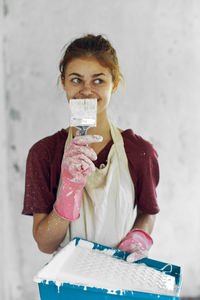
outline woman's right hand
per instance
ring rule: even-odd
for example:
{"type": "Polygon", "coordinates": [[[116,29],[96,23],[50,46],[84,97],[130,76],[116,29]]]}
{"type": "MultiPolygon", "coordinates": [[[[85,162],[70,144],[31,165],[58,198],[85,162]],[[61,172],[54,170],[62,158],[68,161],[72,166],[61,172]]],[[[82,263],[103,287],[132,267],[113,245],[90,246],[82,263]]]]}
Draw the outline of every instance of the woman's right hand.
{"type": "Polygon", "coordinates": [[[90,175],[93,170],[95,170],[95,167],[92,161],[97,159],[97,156],[94,150],[88,146],[88,144],[97,142],[101,142],[103,138],[98,135],[86,135],[84,136],[76,136],[69,145],[64,153],[61,168],[61,175],[62,183],[59,190],[56,201],[54,205],[54,209],[59,216],[63,218],[68,220],[73,221],[79,218],[80,214],[80,210],[82,197],[82,191],[86,183],[86,179],[88,175],[90,175]]]}
{"type": "Polygon", "coordinates": [[[67,179],[70,181],[84,186],[86,181],[86,177],[91,174],[91,172],[95,170],[95,166],[92,161],[96,160],[97,156],[95,152],[92,148],[87,145],[91,143],[101,142],[103,138],[98,135],[86,135],[84,136],[76,136],[69,145],[64,153],[61,168],[61,174],[63,179],[67,179]]]}

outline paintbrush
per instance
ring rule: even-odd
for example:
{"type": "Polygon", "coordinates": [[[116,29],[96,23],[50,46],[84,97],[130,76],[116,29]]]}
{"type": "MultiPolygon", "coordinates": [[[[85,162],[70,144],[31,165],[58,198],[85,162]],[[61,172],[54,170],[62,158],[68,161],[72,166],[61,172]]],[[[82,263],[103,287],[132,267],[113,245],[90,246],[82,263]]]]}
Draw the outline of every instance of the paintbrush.
{"type": "Polygon", "coordinates": [[[88,128],[92,127],[96,127],[96,123],[97,105],[97,99],[70,99],[69,103],[70,111],[70,127],[75,127],[80,130],[80,135],[86,135],[88,128]]]}

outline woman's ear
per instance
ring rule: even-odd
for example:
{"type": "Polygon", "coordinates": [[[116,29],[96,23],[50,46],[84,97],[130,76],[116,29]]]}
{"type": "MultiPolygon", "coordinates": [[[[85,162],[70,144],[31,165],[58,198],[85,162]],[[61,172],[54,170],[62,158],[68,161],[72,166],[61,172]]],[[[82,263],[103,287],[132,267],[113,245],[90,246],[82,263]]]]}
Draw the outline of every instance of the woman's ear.
{"type": "Polygon", "coordinates": [[[61,77],[61,82],[64,90],[66,90],[65,85],[65,79],[61,77]]]}
{"type": "Polygon", "coordinates": [[[114,82],[113,84],[112,93],[115,93],[118,87],[118,82],[114,82]]]}

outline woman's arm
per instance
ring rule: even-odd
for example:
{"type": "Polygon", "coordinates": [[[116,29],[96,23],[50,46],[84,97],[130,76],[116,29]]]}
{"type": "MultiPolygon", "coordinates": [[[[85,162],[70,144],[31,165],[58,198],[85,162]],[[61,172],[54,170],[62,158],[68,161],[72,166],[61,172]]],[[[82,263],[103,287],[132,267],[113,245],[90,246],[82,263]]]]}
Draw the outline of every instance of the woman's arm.
{"type": "Polygon", "coordinates": [[[134,224],[133,229],[141,229],[143,230],[150,235],[151,234],[155,223],[156,215],[148,214],[145,213],[139,209],[137,209],[137,215],[134,224]]]}
{"type": "MultiPolygon", "coordinates": [[[[86,135],[84,136],[78,136],[73,139],[67,148],[63,156],[61,167],[61,183],[56,200],[53,205],[53,209],[49,214],[41,213],[34,213],[33,235],[41,251],[50,254],[57,250],[58,246],[63,240],[66,234],[70,221],[73,221],[79,218],[82,197],[82,193],[87,177],[96,168],[91,160],[96,160],[97,156],[93,149],[86,145],[102,141],[102,137],[98,135],[86,135]]],[[[47,181],[48,172],[45,177],[47,181]]]]}
{"type": "Polygon", "coordinates": [[[33,230],[33,234],[34,238],[37,243],[38,247],[42,252],[46,253],[51,254],[55,251],[56,251],[59,245],[63,240],[66,234],[70,221],[63,219],[57,215],[55,211],[53,209],[49,214],[45,214],[39,213],[34,214],[33,230]]]}

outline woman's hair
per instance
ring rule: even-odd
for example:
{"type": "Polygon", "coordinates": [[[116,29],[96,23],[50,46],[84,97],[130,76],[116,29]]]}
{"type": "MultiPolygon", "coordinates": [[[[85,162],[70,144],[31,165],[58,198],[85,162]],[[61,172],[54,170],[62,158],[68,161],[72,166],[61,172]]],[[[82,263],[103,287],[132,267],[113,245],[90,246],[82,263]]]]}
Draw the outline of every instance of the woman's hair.
{"type": "Polygon", "coordinates": [[[112,79],[115,84],[118,84],[120,80],[123,86],[123,76],[120,71],[118,60],[115,49],[112,46],[109,41],[105,39],[102,35],[96,35],[89,34],[74,40],[67,48],[61,60],[59,65],[60,75],[61,80],[65,80],[65,72],[67,64],[74,58],[94,57],[98,60],[100,64],[110,69],[112,75],[112,79]]]}

